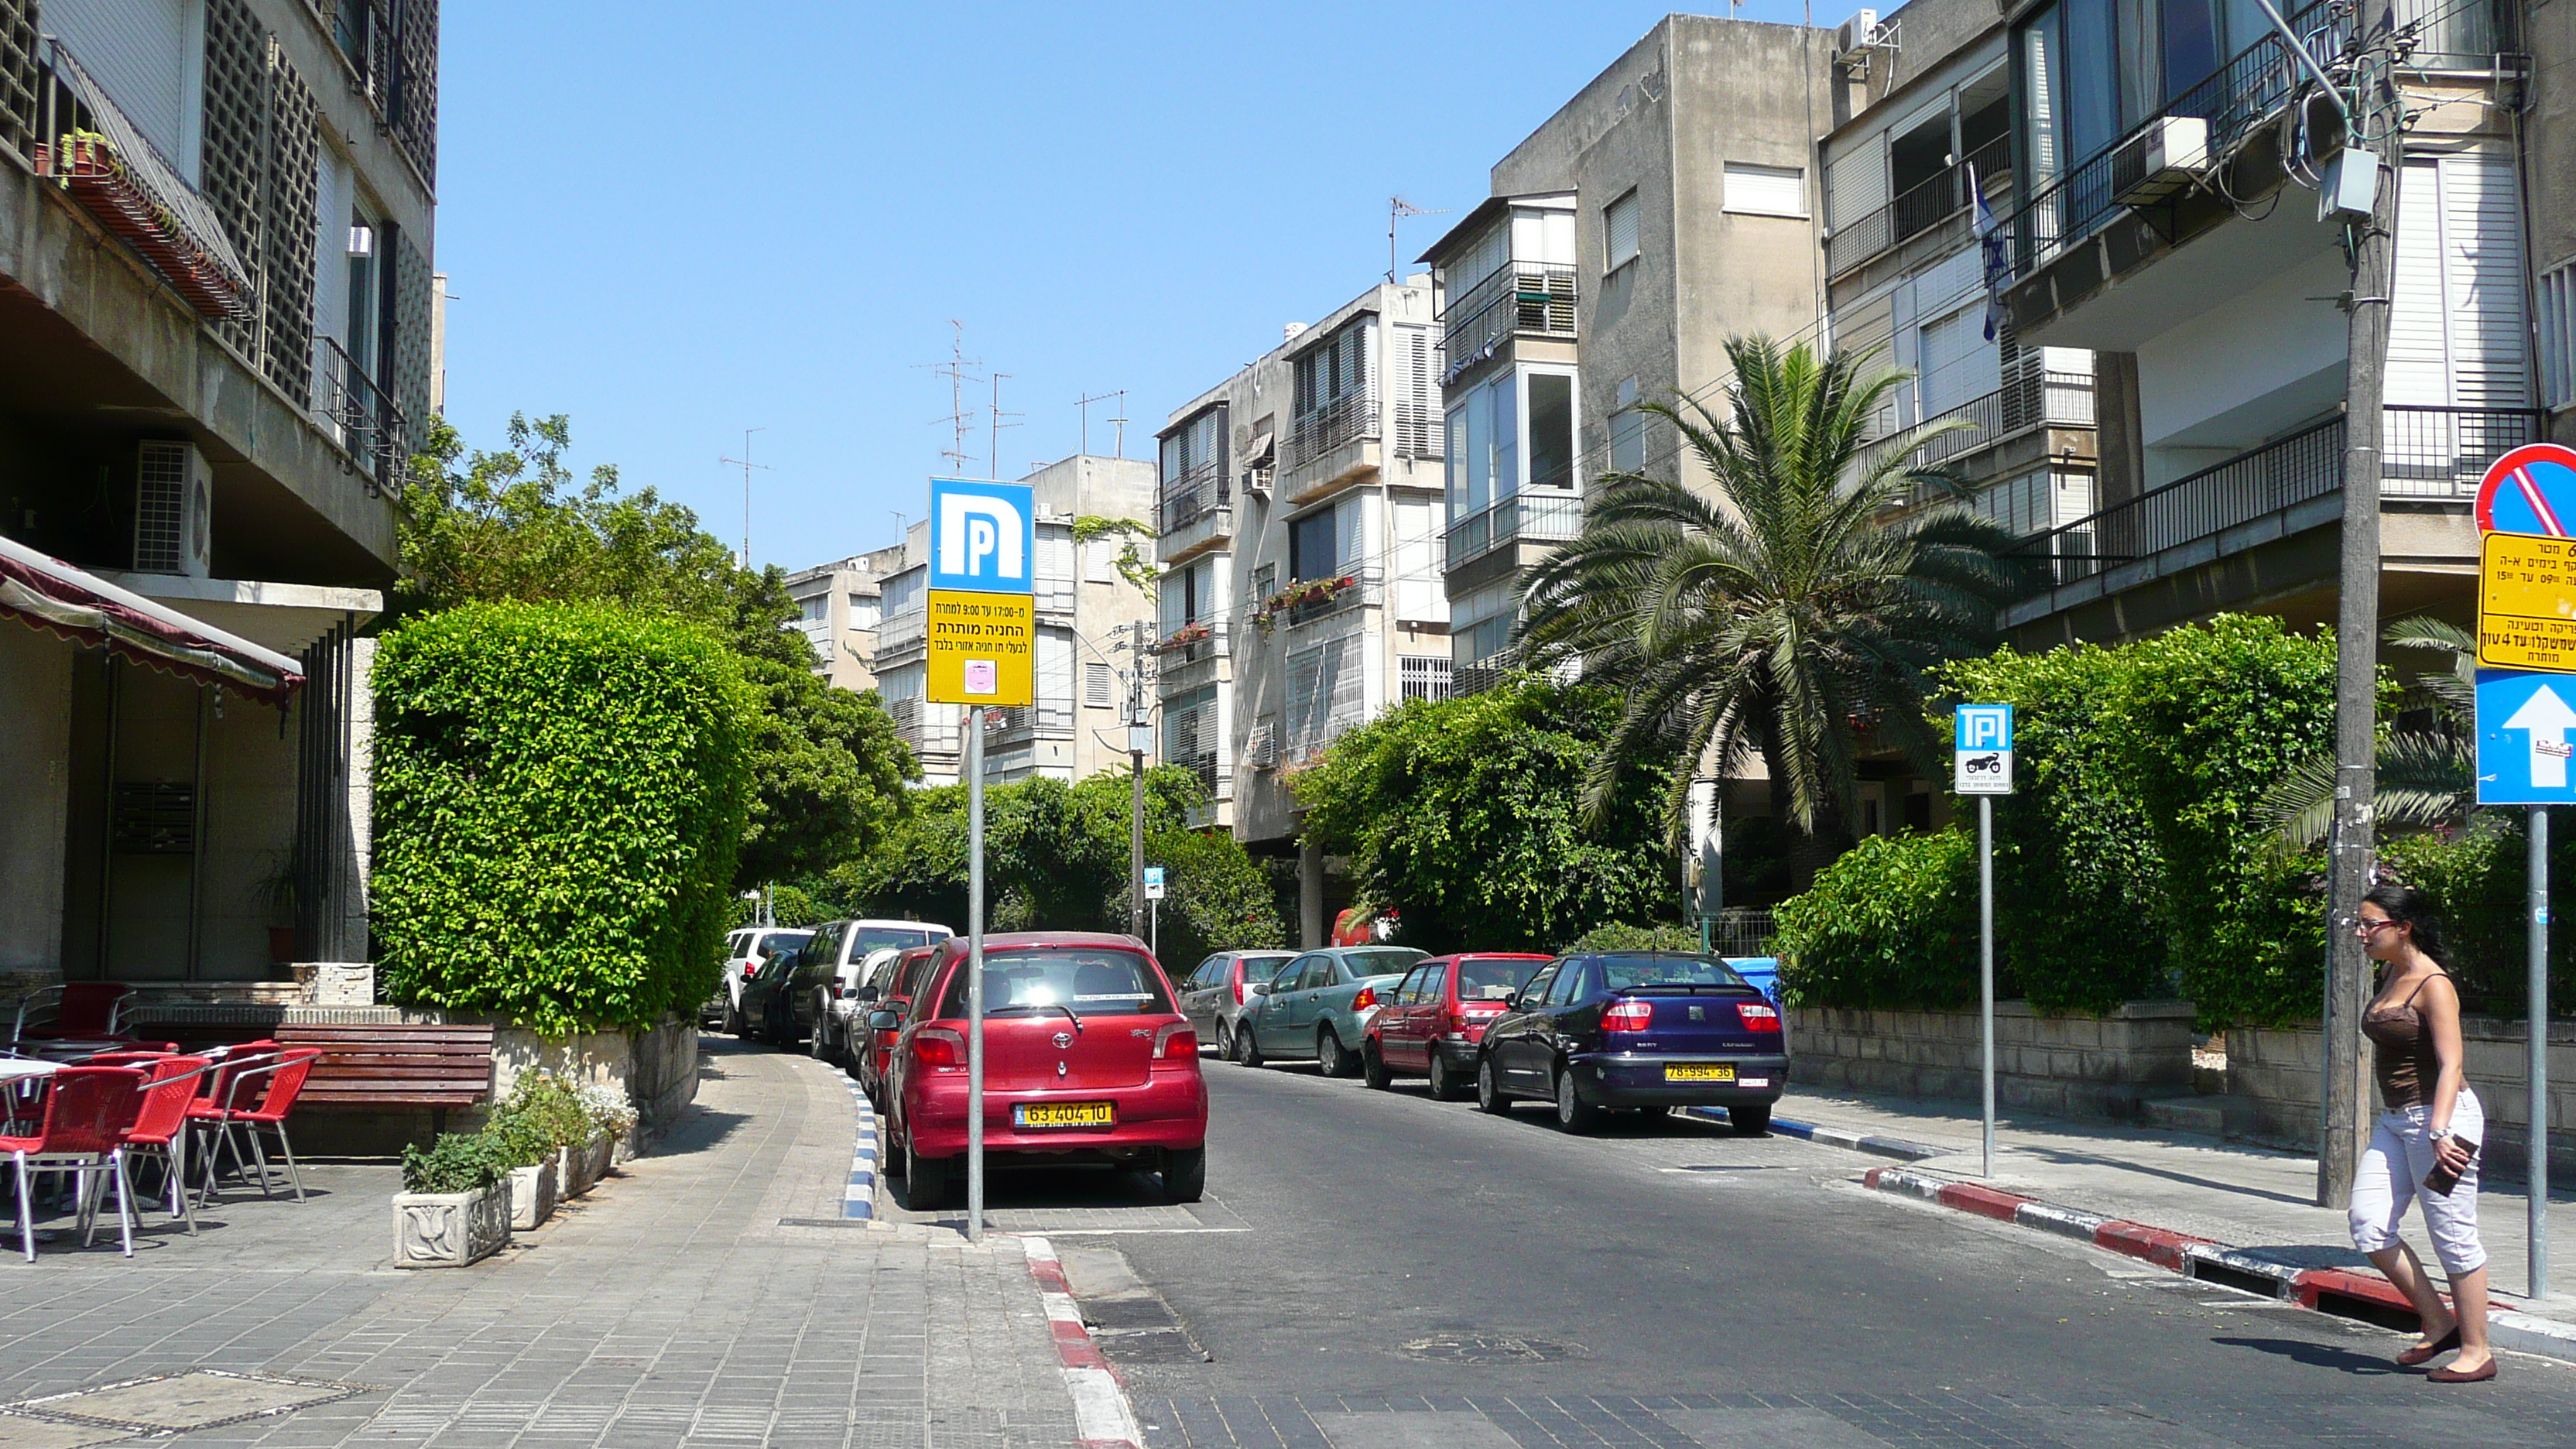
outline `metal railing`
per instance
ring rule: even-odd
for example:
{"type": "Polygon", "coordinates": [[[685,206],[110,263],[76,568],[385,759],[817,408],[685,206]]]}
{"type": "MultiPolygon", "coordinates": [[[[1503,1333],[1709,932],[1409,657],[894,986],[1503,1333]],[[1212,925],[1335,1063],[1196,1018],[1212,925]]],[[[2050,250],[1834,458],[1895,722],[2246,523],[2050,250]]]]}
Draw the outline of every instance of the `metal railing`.
{"type": "Polygon", "coordinates": [[[1968,188],[1968,177],[1972,172],[1980,186],[1991,190],[1994,178],[2011,175],[2011,137],[2000,137],[1902,193],[1883,206],[1833,230],[1825,244],[1828,274],[1838,276],[1972,208],[1973,200],[1968,188]]]}
{"type": "MultiPolygon", "coordinates": [[[[2340,415],[2031,538],[2012,551],[2015,556],[2044,560],[2052,586],[2061,586],[2125,563],[2195,542],[2342,489],[2346,425],[2340,415]]],[[[2540,436],[2540,413],[2518,409],[2496,410],[2394,405],[2384,412],[2382,497],[2464,500],[2472,496],[2485,466],[2506,451],[2540,436]]]]}
{"type": "Polygon", "coordinates": [[[1158,496],[1157,528],[1159,533],[1169,534],[1230,506],[1230,481],[1214,462],[1198,466],[1163,484],[1158,496]]]}
{"type": "Polygon", "coordinates": [[[1380,434],[1380,412],[1374,392],[1365,388],[1328,403],[1316,411],[1297,416],[1282,449],[1280,464],[1283,471],[1294,469],[1350,442],[1377,438],[1380,434]]]}
{"type": "Polygon", "coordinates": [[[1478,557],[1519,540],[1559,542],[1576,537],[1582,525],[1583,502],[1578,493],[1515,493],[1452,526],[1445,535],[1447,567],[1453,570],[1478,557]]]}
{"type": "Polygon", "coordinates": [[[1206,750],[1186,760],[1178,760],[1170,762],[1188,770],[1198,778],[1211,801],[1226,798],[1227,792],[1224,787],[1228,782],[1220,768],[1218,753],[1206,750]]]}
{"type": "Polygon", "coordinates": [[[1767,957],[1776,955],[1773,945],[1776,934],[1773,911],[1766,908],[1721,908],[1710,920],[1710,935],[1713,953],[1726,957],[1767,957]]]}
{"type": "MultiPolygon", "coordinates": [[[[1956,421],[1969,425],[1933,436],[1921,444],[1915,461],[1918,466],[1935,466],[1995,445],[2007,439],[2041,427],[2092,427],[2095,420],[2092,374],[2032,371],[1999,389],[1937,414],[1875,446],[1869,460],[1873,467],[1882,455],[1920,430],[1956,421]]],[[[1915,501],[1923,501],[1929,492],[1918,488],[1915,501]]]]}
{"type": "Polygon", "coordinates": [[[1574,267],[1515,262],[1476,282],[1442,309],[1442,352],[1446,359],[1444,381],[1492,355],[1504,340],[1517,333],[1572,337],[1575,333],[1578,298],[1577,272],[1574,267]]]}
{"type": "Polygon", "coordinates": [[[926,640],[928,614],[926,600],[922,605],[883,615],[877,633],[876,648],[879,653],[889,653],[926,640]]]}
{"type": "Polygon", "coordinates": [[[410,455],[410,425],[402,408],[334,338],[316,336],[313,408],[351,463],[381,491],[400,496],[410,455]]]}
{"type": "Polygon", "coordinates": [[[1355,580],[1350,586],[1337,591],[1327,598],[1294,605],[1286,610],[1286,622],[1291,625],[1302,625],[1333,616],[1346,610],[1382,602],[1384,573],[1378,568],[1352,570],[1347,576],[1355,580]]]}
{"type": "Polygon", "coordinates": [[[1184,644],[1158,643],[1152,651],[1160,658],[1162,670],[1168,671],[1228,656],[1230,652],[1230,620],[1212,615],[1185,622],[1175,635],[1194,625],[1204,626],[1208,630],[1207,636],[1184,644]]]}

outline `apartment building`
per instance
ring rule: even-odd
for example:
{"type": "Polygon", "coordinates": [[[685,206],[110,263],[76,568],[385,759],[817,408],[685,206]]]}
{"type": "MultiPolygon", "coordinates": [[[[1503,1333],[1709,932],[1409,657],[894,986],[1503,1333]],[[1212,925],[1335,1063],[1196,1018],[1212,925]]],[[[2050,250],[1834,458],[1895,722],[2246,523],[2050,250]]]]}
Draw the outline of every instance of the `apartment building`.
{"type": "Polygon", "coordinates": [[[426,414],[433,372],[431,263],[436,174],[437,6],[423,0],[0,0],[0,617],[0,772],[13,783],[0,831],[0,971],[26,979],[206,983],[274,979],[293,961],[366,959],[368,647],[354,632],[376,614],[397,565],[396,516],[414,424],[426,414]]]}
{"type": "Polygon", "coordinates": [[[1610,470],[1687,470],[1670,429],[1639,410],[1645,404],[1713,395],[1726,373],[1725,340],[1755,331],[1781,337],[1813,334],[1823,298],[1811,144],[1832,116],[1831,36],[1808,28],[1674,14],[1665,18],[1491,169],[1490,196],[1426,253],[1446,302],[1440,316],[1449,520],[1442,549],[1454,665],[1484,679],[1517,622],[1522,571],[1578,529],[1588,481],[1610,470]]]}
{"type": "Polygon", "coordinates": [[[815,651],[814,671],[836,687],[862,692],[877,687],[872,665],[882,613],[881,581],[902,566],[905,545],[896,545],[799,570],[786,576],[786,587],[800,610],[794,625],[815,651]]]}
{"type": "MultiPolygon", "coordinates": [[[[1151,625],[1154,540],[1150,523],[1155,495],[1155,465],[1147,461],[1076,454],[1019,480],[1033,489],[1037,514],[1035,704],[1002,710],[1002,723],[988,728],[985,746],[988,783],[1011,783],[1041,776],[1070,782],[1126,763],[1127,671],[1133,667],[1132,640],[1151,625]]],[[[962,706],[926,701],[929,523],[912,524],[901,546],[866,556],[889,564],[879,583],[879,621],[869,667],[900,734],[921,763],[927,786],[960,781],[962,706]]]]}
{"type": "MultiPolygon", "coordinates": [[[[1171,414],[1161,434],[1156,524],[1163,563],[1155,674],[1162,759],[1198,770],[1216,804],[1208,823],[1226,826],[1256,854],[1294,852],[1300,811],[1286,781],[1342,733],[1403,699],[1445,696],[1450,682],[1449,605],[1439,579],[1445,481],[1438,381],[1437,292],[1429,274],[1374,286],[1312,324],[1291,324],[1281,345],[1171,414]]],[[[1307,925],[1321,919],[1320,870],[1310,882],[1307,925]]]]}

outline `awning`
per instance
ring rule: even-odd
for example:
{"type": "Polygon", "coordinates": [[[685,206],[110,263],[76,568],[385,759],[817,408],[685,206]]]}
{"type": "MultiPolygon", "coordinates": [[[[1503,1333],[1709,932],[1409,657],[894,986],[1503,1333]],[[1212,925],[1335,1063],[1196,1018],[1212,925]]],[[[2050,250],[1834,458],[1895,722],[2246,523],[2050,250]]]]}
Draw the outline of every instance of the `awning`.
{"type": "Polygon", "coordinates": [[[305,681],[297,660],[213,627],[5,537],[0,537],[0,611],[78,644],[108,647],[126,659],[184,678],[219,685],[261,702],[282,705],[305,681]]]}

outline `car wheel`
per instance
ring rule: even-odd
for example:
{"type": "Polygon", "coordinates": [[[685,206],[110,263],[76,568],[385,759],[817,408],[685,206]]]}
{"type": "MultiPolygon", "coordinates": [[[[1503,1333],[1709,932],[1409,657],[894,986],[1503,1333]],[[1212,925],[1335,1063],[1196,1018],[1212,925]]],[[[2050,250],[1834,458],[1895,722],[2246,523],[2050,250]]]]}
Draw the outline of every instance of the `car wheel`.
{"type": "Polygon", "coordinates": [[[1392,1081],[1391,1073],[1384,1061],[1380,1044],[1375,1038],[1364,1040],[1361,1055],[1361,1069],[1365,1082],[1370,1088],[1383,1091],[1390,1088],[1392,1081]]]}
{"type": "Polygon", "coordinates": [[[1204,1193],[1206,1163],[1204,1147],[1189,1149],[1173,1149],[1165,1151],[1162,1172],[1163,1199],[1172,1205],[1198,1202],[1204,1193]]]}
{"type": "Polygon", "coordinates": [[[1257,1068],[1263,1065],[1264,1060],[1255,1031],[1247,1025],[1238,1027],[1234,1034],[1235,1054],[1234,1059],[1239,1065],[1249,1068],[1257,1068]]]}
{"type": "Polygon", "coordinates": [[[1559,1068],[1556,1080],[1556,1114],[1559,1125],[1569,1132],[1584,1133],[1592,1131],[1600,1121],[1601,1109],[1581,1101],[1571,1066],[1559,1068]]]}
{"type": "Polygon", "coordinates": [[[951,1184],[950,1162],[945,1159],[928,1159],[917,1156],[908,1138],[905,1150],[906,1206],[915,1211],[935,1210],[947,1206],[951,1184]]]}
{"type": "Polygon", "coordinates": [[[1476,1078],[1476,1101],[1481,1110],[1498,1115],[1509,1114],[1513,1102],[1501,1089],[1495,1065],[1490,1056],[1479,1056],[1476,1078]]]}
{"type": "Polygon", "coordinates": [[[1444,1056],[1436,1050],[1431,1055],[1429,1066],[1429,1090],[1435,1100],[1454,1100],[1460,1095],[1459,1086],[1444,1056]]]}
{"type": "Polygon", "coordinates": [[[1334,1078],[1345,1078],[1356,1074],[1358,1065],[1353,1055],[1341,1042],[1335,1028],[1328,1023],[1318,1029],[1317,1058],[1324,1076],[1334,1078]]]}
{"type": "Polygon", "coordinates": [[[1225,1060],[1232,1060],[1235,1054],[1234,1033],[1229,1025],[1221,1021],[1216,1024],[1214,1038],[1216,1052],[1219,1058],[1225,1060]]]}
{"type": "Polygon", "coordinates": [[[818,1018],[808,1041],[809,1055],[814,1059],[828,1063],[835,1059],[829,1043],[827,1018],[818,1018]]]}
{"type": "Polygon", "coordinates": [[[747,1035],[747,1023],[741,1013],[737,1004],[729,1000],[723,1010],[721,1019],[723,1032],[739,1039],[747,1035]]]}
{"type": "Polygon", "coordinates": [[[1770,1104],[1741,1104],[1728,1107],[1730,1124],[1737,1136],[1761,1136],[1769,1130],[1772,1108],[1770,1104]]]}

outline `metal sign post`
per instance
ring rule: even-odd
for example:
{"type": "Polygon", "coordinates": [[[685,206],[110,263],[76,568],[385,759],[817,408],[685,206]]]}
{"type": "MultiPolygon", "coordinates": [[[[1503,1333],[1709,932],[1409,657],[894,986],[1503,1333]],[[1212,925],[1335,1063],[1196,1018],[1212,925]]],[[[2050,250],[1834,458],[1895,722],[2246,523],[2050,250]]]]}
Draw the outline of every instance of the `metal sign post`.
{"type": "Polygon", "coordinates": [[[1149,951],[1159,957],[1159,902],[1166,897],[1165,868],[1160,866],[1143,867],[1143,893],[1149,909],[1149,951]]]}
{"type": "Polygon", "coordinates": [[[1995,1129],[1995,1020],[1992,798],[2013,792],[2013,712],[2010,704],[1964,704],[1957,707],[1954,720],[1954,785],[1957,793],[1979,798],[1981,1040],[1982,1109],[1981,1132],[1981,1176],[1991,1177],[1995,1129]]]}
{"type": "Polygon", "coordinates": [[[968,783],[968,977],[967,1237],[982,1242],[985,1189],[984,806],[984,736],[987,707],[1033,705],[1034,490],[1025,485],[936,478],[932,480],[925,696],[928,702],[964,705],[963,767],[968,783]]]}
{"type": "Polygon", "coordinates": [[[2548,869],[2549,822],[2545,806],[2529,807],[2527,988],[2529,993],[2528,1085],[2530,1122],[2534,1124],[2529,1155],[2527,1213],[2527,1296],[2538,1300],[2548,1293],[2548,1241],[2546,1211],[2549,1200],[2548,1105],[2549,890],[2548,869]]]}

